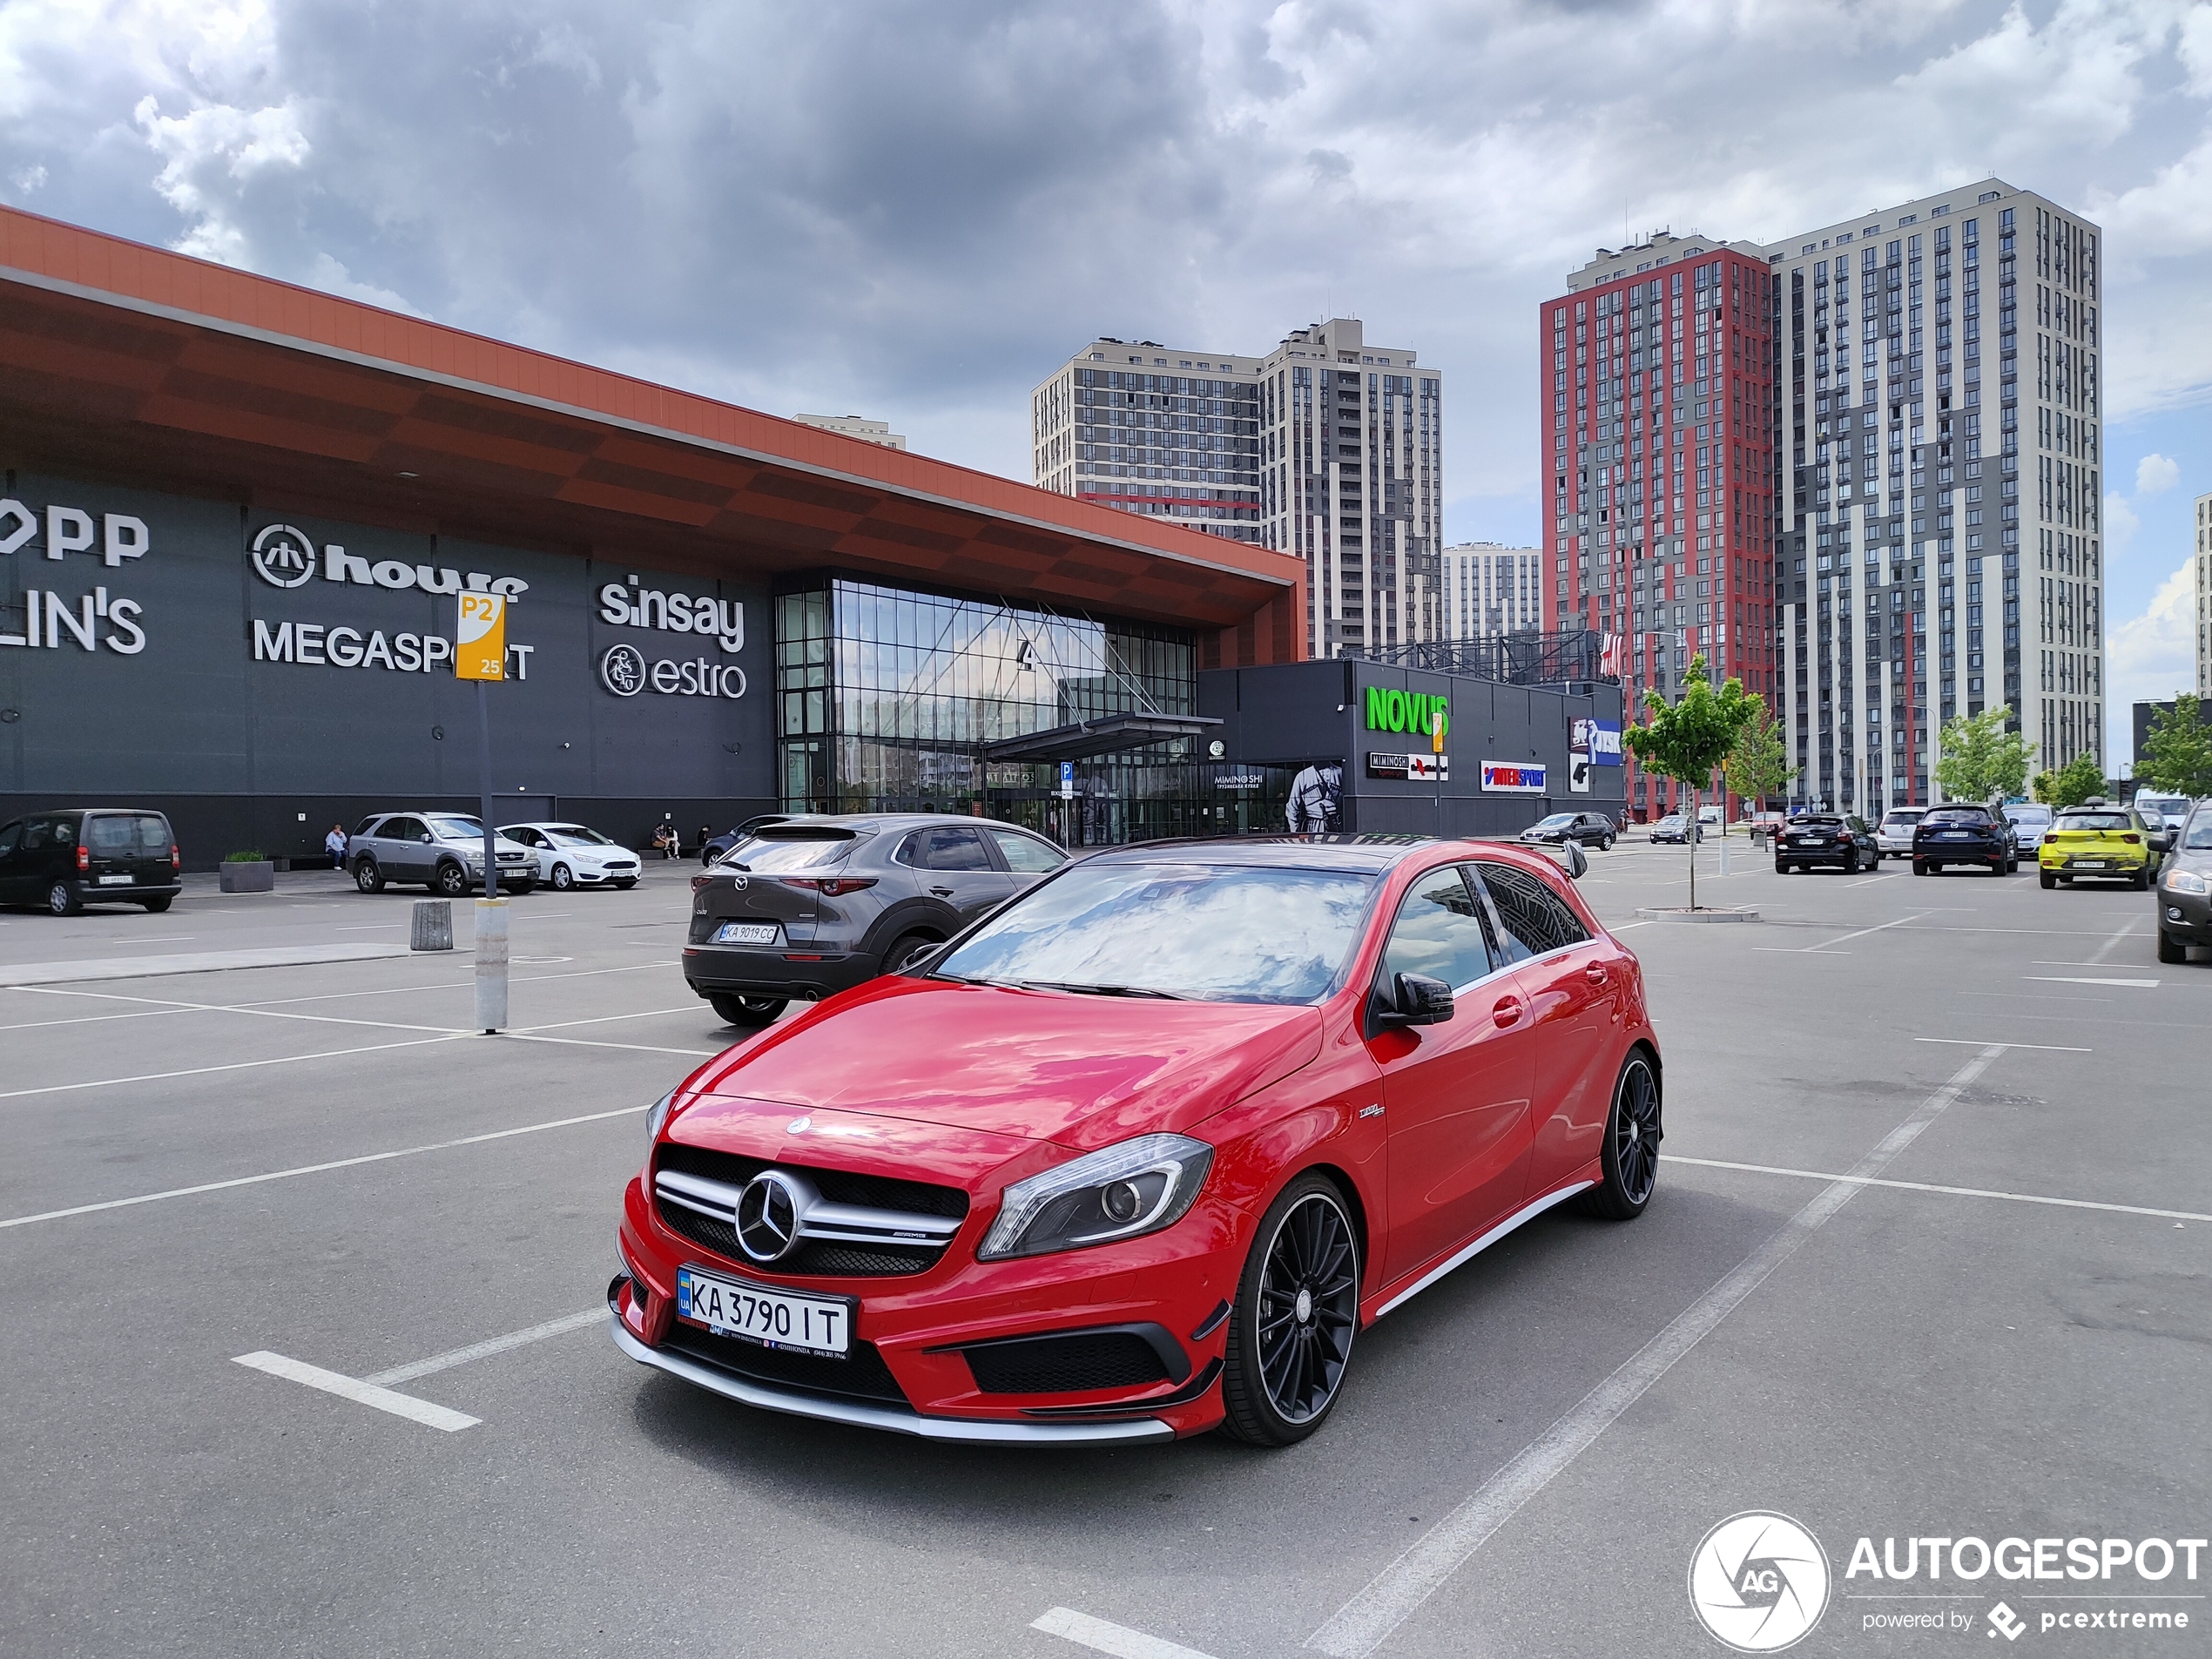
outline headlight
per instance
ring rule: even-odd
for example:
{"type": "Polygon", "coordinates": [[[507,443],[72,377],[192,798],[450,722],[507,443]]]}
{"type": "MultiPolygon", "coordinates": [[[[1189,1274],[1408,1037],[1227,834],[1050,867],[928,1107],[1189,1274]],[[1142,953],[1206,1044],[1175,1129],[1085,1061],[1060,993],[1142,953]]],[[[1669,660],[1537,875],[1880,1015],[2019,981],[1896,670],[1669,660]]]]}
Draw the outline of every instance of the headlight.
{"type": "Polygon", "coordinates": [[[654,1103],[649,1109],[647,1124],[649,1150],[657,1142],[671,1112],[675,1097],[675,1091],[671,1089],[654,1103]]]}
{"type": "Polygon", "coordinates": [[[2170,891],[2203,895],[2212,889],[2212,884],[2209,884],[2205,877],[2188,871],[2175,870],[2167,877],[2167,885],[2170,891]]]}
{"type": "Polygon", "coordinates": [[[1065,1251],[1143,1235],[1170,1225],[1187,1211],[1199,1190],[1213,1155],[1213,1148],[1187,1136],[1158,1132],[1103,1150],[1005,1188],[1000,1212],[977,1254],[983,1260],[1065,1251]]]}

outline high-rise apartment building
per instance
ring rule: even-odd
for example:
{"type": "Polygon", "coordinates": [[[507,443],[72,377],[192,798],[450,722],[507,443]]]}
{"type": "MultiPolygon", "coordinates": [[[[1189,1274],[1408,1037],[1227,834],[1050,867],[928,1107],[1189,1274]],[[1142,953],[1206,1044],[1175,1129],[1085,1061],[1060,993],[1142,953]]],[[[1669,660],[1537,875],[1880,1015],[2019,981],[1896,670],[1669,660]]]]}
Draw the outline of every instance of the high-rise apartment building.
{"type": "Polygon", "coordinates": [[[1452,642],[1541,631],[1543,549],[1479,542],[1445,547],[1440,561],[1440,637],[1452,642]]]}
{"type": "Polygon", "coordinates": [[[1195,528],[1294,553],[1307,562],[1309,652],[1326,657],[1443,637],[1441,576],[1441,375],[1418,368],[1413,350],[1368,345],[1359,320],[1335,318],[1292,331],[1264,358],[1184,350],[1100,337],[1033,391],[1033,482],[1110,507],[1183,520],[1195,528]]]}
{"type": "Polygon", "coordinates": [[[2043,198],[1993,179],[1789,238],[1768,248],[1782,324],[1776,419],[1789,456],[1777,469],[1784,569],[1781,634],[1784,721],[1802,797],[1865,811],[1930,800],[1938,732],[1952,717],[2006,706],[2036,746],[2036,765],[2059,767],[2086,751],[2105,765],[2101,494],[2101,272],[2099,228],[2043,198]]]}
{"type": "Polygon", "coordinates": [[[1184,520],[1189,527],[1244,542],[1261,543],[1258,358],[1210,351],[1172,350],[1150,341],[1131,342],[1100,336],[1032,390],[1033,483],[1122,511],[1184,520]]]}
{"type": "Polygon", "coordinates": [[[884,447],[903,450],[907,447],[905,435],[890,433],[887,421],[876,421],[855,415],[836,415],[800,413],[792,417],[797,421],[884,447]]]}
{"type": "Polygon", "coordinates": [[[2195,505],[2193,558],[2194,577],[2193,628],[2195,691],[2200,698],[2212,698],[2212,494],[2197,496],[2195,505]]]}
{"type": "MultiPolygon", "coordinates": [[[[1776,691],[1773,375],[1774,291],[1764,248],[1664,233],[1620,252],[1604,249],[1539,310],[1540,346],[1546,360],[1540,443],[1541,487],[1549,498],[1543,554],[1545,625],[1626,636],[1622,672],[1632,709],[1643,687],[1676,695],[1690,661],[1702,654],[1714,679],[1734,676],[1769,697],[1776,691]]],[[[1631,763],[1627,785],[1630,806],[1655,812],[1675,804],[1671,783],[1646,777],[1631,763]]]]}

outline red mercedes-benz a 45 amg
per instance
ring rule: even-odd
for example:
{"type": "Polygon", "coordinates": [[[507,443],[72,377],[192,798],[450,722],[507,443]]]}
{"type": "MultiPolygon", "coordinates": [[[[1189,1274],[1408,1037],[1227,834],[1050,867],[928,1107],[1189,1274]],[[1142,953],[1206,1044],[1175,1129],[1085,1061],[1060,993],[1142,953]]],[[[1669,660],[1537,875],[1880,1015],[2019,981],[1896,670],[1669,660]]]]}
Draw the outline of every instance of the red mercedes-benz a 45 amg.
{"type": "Polygon", "coordinates": [[[707,1062],[651,1109],[647,1164],[628,1186],[618,1241],[627,1271],[610,1289],[615,1341],[633,1358],[750,1406],[962,1442],[1042,1444],[1163,1440],[1219,1427],[1257,1445],[1284,1446],[1313,1433],[1338,1399],[1361,1330],[1527,1219],[1570,1197],[1611,1218],[1636,1217],[1652,1197],[1661,1130],[1661,1064],[1636,958],[1607,934],[1548,857],[1501,845],[1354,837],[1134,846],[1073,863],[914,968],[829,999],[707,1062]]]}

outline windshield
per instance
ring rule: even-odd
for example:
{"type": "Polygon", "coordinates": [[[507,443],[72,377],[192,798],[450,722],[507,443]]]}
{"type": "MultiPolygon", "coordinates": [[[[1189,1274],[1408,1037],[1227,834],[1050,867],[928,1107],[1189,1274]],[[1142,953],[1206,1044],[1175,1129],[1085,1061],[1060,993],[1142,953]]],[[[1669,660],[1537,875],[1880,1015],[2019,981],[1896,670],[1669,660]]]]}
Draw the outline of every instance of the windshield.
{"type": "Polygon", "coordinates": [[[2194,851],[2212,850],[2212,810],[2196,812],[2187,827],[2182,845],[2185,849],[2194,851]]]}
{"type": "Polygon", "coordinates": [[[2184,797],[2168,795],[2148,795],[2138,794],[2134,803],[2137,810],[2148,816],[2153,814],[2180,816],[2188,809],[2188,800],[2184,797]]]}
{"type": "Polygon", "coordinates": [[[448,840],[481,840],[484,833],[481,821],[474,818],[446,815],[428,817],[428,822],[434,833],[440,839],[448,840]]]}
{"type": "Polygon", "coordinates": [[[615,846],[611,839],[595,830],[579,825],[556,825],[545,826],[543,832],[561,846],[615,846]]]}
{"type": "Polygon", "coordinates": [[[2134,827],[2125,813],[2069,813],[2059,820],[2058,828],[2070,831],[2125,831],[2134,827]]]}
{"type": "Polygon", "coordinates": [[[770,833],[738,844],[719,862],[753,872],[779,873],[820,867],[844,860],[856,843],[850,833],[826,835],[818,833],[799,836],[779,836],[770,833]]]}
{"type": "Polygon", "coordinates": [[[2031,825],[2049,824],[2054,815],[2047,806],[2018,806],[2006,808],[2006,815],[2014,824],[2031,825]]]}
{"type": "Polygon", "coordinates": [[[1328,995],[1360,934],[1376,884],[1373,877],[1345,872],[1118,862],[1077,866],[1001,911],[934,968],[936,977],[1081,989],[1096,988],[1214,1001],[1284,1004],[1312,1004],[1328,995]]]}
{"type": "Polygon", "coordinates": [[[1554,827],[1564,827],[1575,822],[1575,814],[1563,813],[1552,814],[1540,819],[1534,827],[1537,828],[1554,827]]]}

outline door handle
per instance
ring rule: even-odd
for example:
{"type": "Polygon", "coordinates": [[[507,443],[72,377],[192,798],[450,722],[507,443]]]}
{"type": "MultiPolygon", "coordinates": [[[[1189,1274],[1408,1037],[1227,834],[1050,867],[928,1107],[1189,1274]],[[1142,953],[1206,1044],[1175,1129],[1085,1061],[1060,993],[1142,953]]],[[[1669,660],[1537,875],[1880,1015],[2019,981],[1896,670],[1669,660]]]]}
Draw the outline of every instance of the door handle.
{"type": "Polygon", "coordinates": [[[1608,970],[1602,963],[1593,962],[1585,967],[1584,976],[1588,984],[1594,988],[1602,988],[1608,981],[1608,970]]]}
{"type": "Polygon", "coordinates": [[[1523,1009],[1523,1004],[1516,997],[1508,996],[1499,999],[1494,1006],[1493,1014],[1494,1023],[1501,1028],[1512,1026],[1520,1021],[1523,1009]]]}
{"type": "Polygon", "coordinates": [[[948,898],[954,894],[955,889],[948,887],[933,887],[929,890],[934,895],[948,898]]]}

